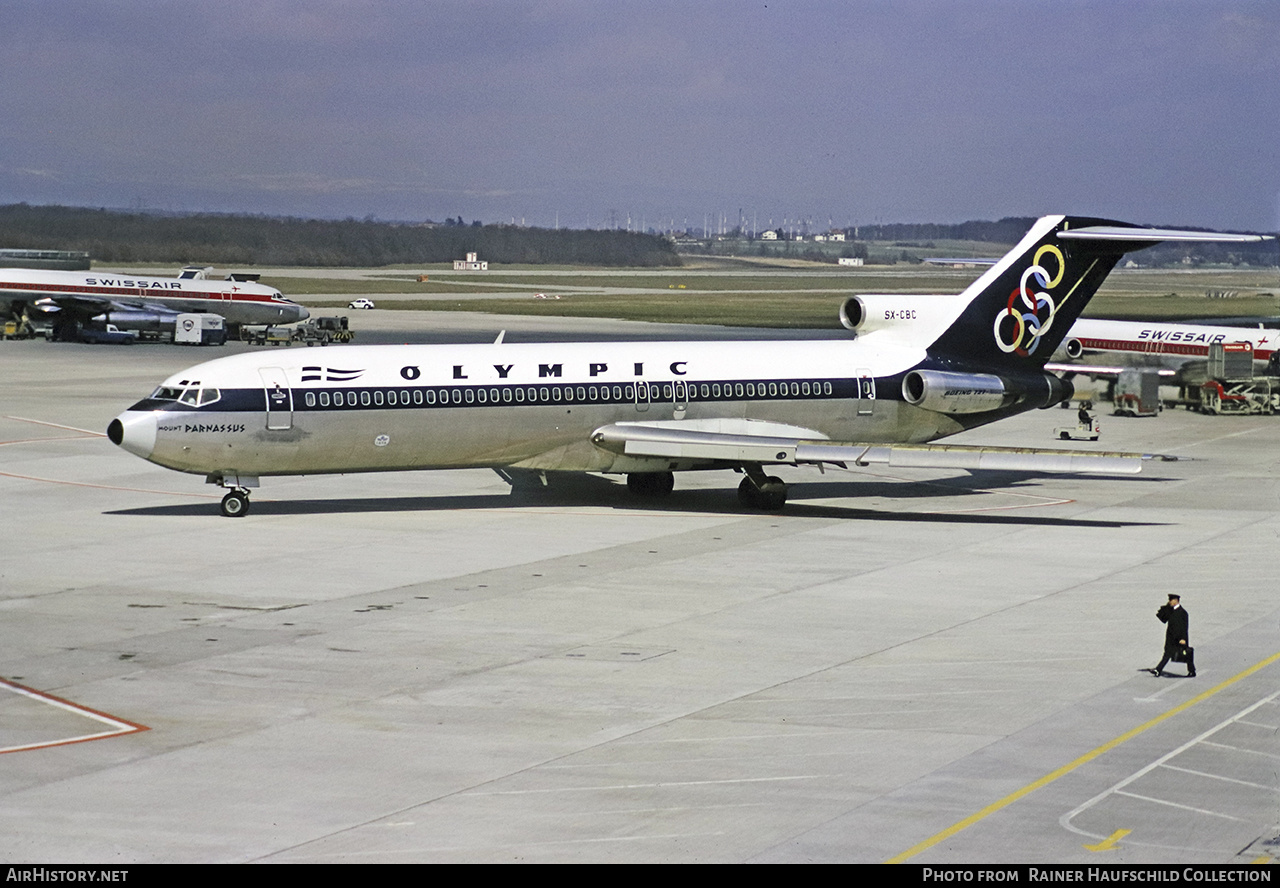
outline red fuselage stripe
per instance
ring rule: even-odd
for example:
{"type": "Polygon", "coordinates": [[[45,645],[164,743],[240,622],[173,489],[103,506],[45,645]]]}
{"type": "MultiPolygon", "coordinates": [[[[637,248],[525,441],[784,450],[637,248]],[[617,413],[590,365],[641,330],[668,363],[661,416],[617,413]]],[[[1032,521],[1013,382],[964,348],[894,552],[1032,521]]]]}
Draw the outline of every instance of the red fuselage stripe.
{"type": "Polygon", "coordinates": [[[56,294],[84,294],[110,296],[123,296],[154,299],[202,299],[219,301],[252,302],[272,303],[276,301],[270,295],[232,292],[206,291],[171,290],[140,288],[75,286],[47,284],[0,282],[0,291],[11,291],[56,294]]]}
{"type": "MultiPolygon", "coordinates": [[[[1171,354],[1208,356],[1208,345],[1193,345],[1160,341],[1141,341],[1086,338],[1080,338],[1080,343],[1085,349],[1111,351],[1126,351],[1153,354],[1171,354]]],[[[1268,360],[1274,350],[1259,348],[1254,350],[1255,360],[1268,360]]]]}

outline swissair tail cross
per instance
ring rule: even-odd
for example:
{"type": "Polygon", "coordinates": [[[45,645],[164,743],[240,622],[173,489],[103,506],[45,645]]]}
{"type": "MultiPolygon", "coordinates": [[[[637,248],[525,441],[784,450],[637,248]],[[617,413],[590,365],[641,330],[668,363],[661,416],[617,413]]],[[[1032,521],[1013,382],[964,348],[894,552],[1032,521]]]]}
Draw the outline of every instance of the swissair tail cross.
{"type": "Polygon", "coordinates": [[[1168,240],[1252,242],[1260,236],[1153,229],[1093,218],[1050,216],[1038,220],[1017,246],[958,296],[858,295],[845,300],[840,317],[853,334],[845,340],[551,343],[346,347],[316,352],[246,353],[202,363],[171,377],[109,424],[109,440],[142,458],[228,488],[220,509],[228,517],[247,514],[249,493],[262,476],[489,467],[509,477],[518,470],[623,473],[632,492],[653,498],[670,492],[677,471],[731,468],[745,475],[738,492],[745,507],[781,509],[788,489],[766,470],[772,465],[906,466],[1010,471],[1127,474],[1139,472],[1142,454],[943,445],[928,442],[1029,410],[1054,406],[1073,396],[1071,384],[1046,371],[1044,365],[1122,254],[1168,240]]]}

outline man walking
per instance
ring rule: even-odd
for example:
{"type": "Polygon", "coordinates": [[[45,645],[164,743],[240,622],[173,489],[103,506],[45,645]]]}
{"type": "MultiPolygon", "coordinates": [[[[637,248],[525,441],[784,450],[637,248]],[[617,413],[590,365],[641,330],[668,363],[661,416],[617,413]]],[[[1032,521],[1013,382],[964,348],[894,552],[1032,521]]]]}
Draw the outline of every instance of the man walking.
{"type": "Polygon", "coordinates": [[[1185,662],[1187,667],[1187,677],[1195,677],[1194,650],[1188,643],[1189,634],[1188,630],[1189,622],[1188,614],[1180,605],[1180,596],[1176,594],[1169,594],[1168,603],[1157,610],[1157,618],[1166,625],[1166,633],[1163,657],[1155,668],[1147,670],[1154,676],[1164,675],[1163,668],[1171,660],[1185,662]]]}

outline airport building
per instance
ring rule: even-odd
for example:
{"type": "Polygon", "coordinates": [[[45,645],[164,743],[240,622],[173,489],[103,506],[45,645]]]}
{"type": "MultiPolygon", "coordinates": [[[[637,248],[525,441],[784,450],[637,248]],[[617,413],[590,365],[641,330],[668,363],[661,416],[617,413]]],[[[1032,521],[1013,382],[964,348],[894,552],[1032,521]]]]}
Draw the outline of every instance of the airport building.
{"type": "Polygon", "coordinates": [[[465,260],[454,260],[453,266],[455,271],[483,271],[487,270],[488,265],[487,261],[479,261],[477,252],[468,252],[465,260]]]}

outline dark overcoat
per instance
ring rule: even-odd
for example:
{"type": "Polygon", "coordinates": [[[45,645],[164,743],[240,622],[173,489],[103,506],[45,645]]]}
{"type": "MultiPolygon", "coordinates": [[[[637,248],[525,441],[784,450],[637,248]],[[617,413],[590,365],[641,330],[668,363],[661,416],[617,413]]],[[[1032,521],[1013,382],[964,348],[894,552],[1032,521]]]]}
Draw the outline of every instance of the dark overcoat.
{"type": "Polygon", "coordinates": [[[1189,621],[1186,610],[1180,606],[1176,608],[1167,604],[1158,609],[1157,616],[1160,621],[1166,624],[1165,651],[1171,654],[1180,650],[1184,646],[1180,643],[1184,641],[1189,645],[1189,637],[1188,633],[1189,621]]]}

